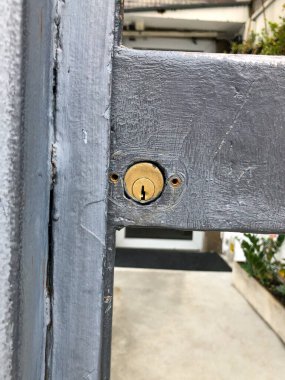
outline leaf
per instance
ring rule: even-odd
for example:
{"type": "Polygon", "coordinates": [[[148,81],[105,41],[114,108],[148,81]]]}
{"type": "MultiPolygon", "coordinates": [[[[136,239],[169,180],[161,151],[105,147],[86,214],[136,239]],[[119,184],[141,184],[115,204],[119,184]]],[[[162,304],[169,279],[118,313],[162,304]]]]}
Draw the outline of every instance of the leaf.
{"type": "Polygon", "coordinates": [[[248,242],[244,240],[241,242],[241,246],[243,250],[250,250],[251,248],[250,242],[249,244],[248,242]]]}
{"type": "Polygon", "coordinates": [[[275,288],[275,289],[277,293],[283,296],[285,296],[285,285],[280,285],[275,288]]]}
{"type": "Polygon", "coordinates": [[[285,18],[280,16],[280,23],[272,22],[268,22],[268,27],[263,30],[260,35],[253,33],[250,34],[249,38],[241,43],[234,42],[231,47],[231,53],[251,54],[274,55],[285,55],[285,18]]]}
{"type": "Polygon", "coordinates": [[[283,243],[285,239],[285,235],[281,234],[279,236],[278,234],[277,240],[276,240],[278,248],[281,247],[281,246],[283,243]]]}

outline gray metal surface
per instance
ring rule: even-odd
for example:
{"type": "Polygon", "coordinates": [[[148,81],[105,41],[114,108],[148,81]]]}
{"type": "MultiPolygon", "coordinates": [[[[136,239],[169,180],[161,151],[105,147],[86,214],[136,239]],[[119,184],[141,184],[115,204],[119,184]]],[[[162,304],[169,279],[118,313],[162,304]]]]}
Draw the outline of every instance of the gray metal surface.
{"type": "Polygon", "coordinates": [[[121,18],[115,11],[116,0],[86,0],[83,5],[79,2],[28,0],[23,9],[21,0],[6,1],[0,11],[0,49],[2,62],[0,76],[1,164],[0,211],[0,378],[30,380],[47,379],[90,380],[109,379],[114,253],[114,227],[129,225],[163,226],[195,230],[225,230],[271,232],[284,232],[285,203],[284,198],[285,176],[285,108],[284,57],[256,57],[133,51],[117,47],[113,61],[113,46],[118,37],[115,33],[121,18]],[[151,205],[138,205],[125,197],[122,182],[125,169],[135,161],[156,161],[164,171],[165,177],[179,175],[183,186],[173,189],[168,183],[161,197],[151,205]],[[118,185],[108,185],[109,171],[116,171],[120,177],[118,185]]]}
{"type": "MultiPolygon", "coordinates": [[[[56,182],[54,189],[53,222],[53,295],[52,320],[53,338],[51,364],[51,378],[55,380],[61,379],[76,380],[80,379],[97,380],[109,377],[100,366],[109,365],[109,356],[104,341],[109,340],[109,317],[112,307],[112,296],[105,296],[106,284],[110,279],[110,275],[106,277],[105,265],[113,255],[111,247],[107,257],[107,238],[111,240],[112,232],[107,225],[107,203],[110,121],[110,110],[112,59],[114,36],[115,0],[86,0],[83,5],[80,1],[59,2],[57,8],[58,30],[56,44],[57,69],[55,147],[56,182]],[[106,322],[108,326],[108,335],[103,337],[103,327],[106,322]]],[[[108,294],[112,294],[112,282],[108,294]]],[[[113,265],[109,269],[112,276],[113,265]]]]}
{"type": "Polygon", "coordinates": [[[51,168],[51,146],[53,130],[53,65],[52,32],[54,26],[53,19],[53,4],[44,0],[28,0],[25,5],[24,12],[24,34],[23,95],[23,140],[22,144],[23,152],[22,158],[23,192],[21,254],[21,311],[19,323],[20,329],[19,369],[18,376],[21,380],[36,380],[44,378],[47,373],[47,365],[50,348],[49,334],[50,326],[50,299],[48,259],[49,253],[49,202],[52,177],[51,168]]]}
{"type": "Polygon", "coordinates": [[[213,55],[169,52],[139,51],[117,48],[114,61],[112,111],[112,157],[110,170],[117,172],[121,179],[119,184],[111,188],[111,215],[117,226],[132,225],[165,226],[185,229],[272,232],[284,232],[285,208],[284,190],[285,186],[285,79],[285,57],[277,57],[213,55]],[[175,190],[167,185],[160,199],[148,206],[137,204],[124,196],[122,180],[126,168],[134,161],[155,161],[164,168],[166,178],[176,173],[183,179],[183,185],[175,190]]]}

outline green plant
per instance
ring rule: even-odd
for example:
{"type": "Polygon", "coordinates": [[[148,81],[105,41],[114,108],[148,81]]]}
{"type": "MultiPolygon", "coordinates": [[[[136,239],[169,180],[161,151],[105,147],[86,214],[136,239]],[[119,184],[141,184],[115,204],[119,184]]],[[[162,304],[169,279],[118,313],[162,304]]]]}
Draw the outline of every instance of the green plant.
{"type": "Polygon", "coordinates": [[[276,258],[276,254],[279,250],[285,239],[285,235],[277,235],[277,237],[270,236],[268,237],[262,237],[250,233],[244,234],[245,239],[241,240],[241,247],[244,253],[246,259],[245,263],[240,264],[247,271],[249,275],[257,279],[260,283],[266,287],[285,304],[285,265],[284,261],[281,261],[276,258]]]}
{"type": "Polygon", "coordinates": [[[285,17],[280,17],[280,23],[268,22],[268,28],[264,29],[260,35],[253,32],[250,35],[248,39],[240,43],[233,42],[231,45],[231,53],[236,54],[249,54],[272,55],[285,55],[285,17]]]}
{"type": "Polygon", "coordinates": [[[258,35],[253,32],[252,31],[249,37],[249,38],[241,43],[236,42],[232,42],[231,46],[231,50],[230,53],[235,54],[259,54],[260,50],[260,46],[257,42],[258,35]]]}
{"type": "Polygon", "coordinates": [[[285,297],[285,285],[283,284],[278,286],[277,285],[276,289],[279,294],[285,297]]]}

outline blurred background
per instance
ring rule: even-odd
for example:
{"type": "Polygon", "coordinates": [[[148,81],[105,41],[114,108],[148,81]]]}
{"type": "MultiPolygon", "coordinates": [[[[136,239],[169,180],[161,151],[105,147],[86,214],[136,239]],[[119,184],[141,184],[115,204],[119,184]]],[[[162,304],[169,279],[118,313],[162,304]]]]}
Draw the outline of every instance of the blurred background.
{"type": "Polygon", "coordinates": [[[247,40],[252,32],[259,34],[268,28],[267,22],[280,22],[280,16],[284,15],[284,0],[183,0],[125,0],[125,12],[123,40],[123,45],[131,48],[140,49],[173,50],[187,51],[191,52],[218,53],[230,52],[232,41],[238,41],[247,40]]]}

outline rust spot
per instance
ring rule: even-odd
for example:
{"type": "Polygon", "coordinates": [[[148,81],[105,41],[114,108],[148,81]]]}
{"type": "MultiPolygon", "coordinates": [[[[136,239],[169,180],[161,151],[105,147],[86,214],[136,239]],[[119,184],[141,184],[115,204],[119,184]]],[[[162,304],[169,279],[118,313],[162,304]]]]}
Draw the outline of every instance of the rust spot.
{"type": "Polygon", "coordinates": [[[169,182],[171,186],[175,188],[180,186],[182,182],[182,180],[177,176],[172,176],[171,178],[170,176],[169,182]]]}
{"type": "Polygon", "coordinates": [[[116,173],[111,173],[110,176],[110,181],[115,184],[118,183],[119,177],[120,176],[116,173]]]}

